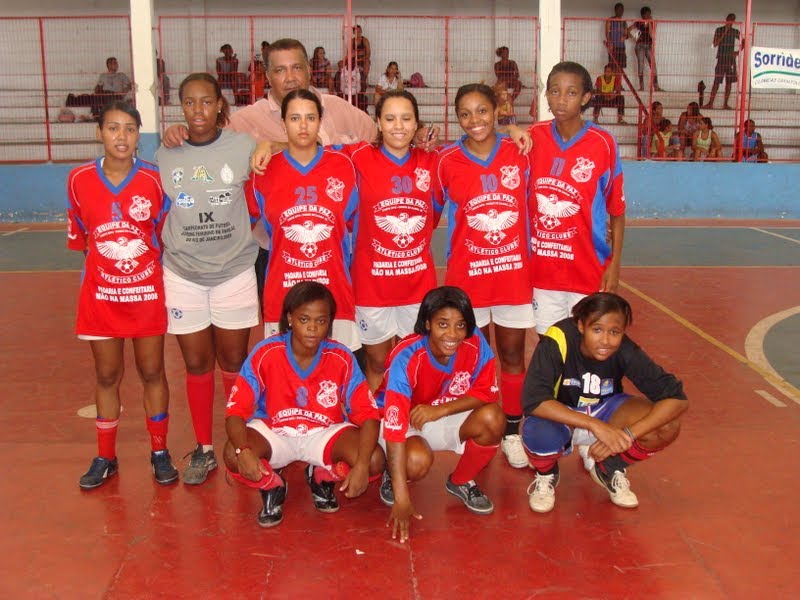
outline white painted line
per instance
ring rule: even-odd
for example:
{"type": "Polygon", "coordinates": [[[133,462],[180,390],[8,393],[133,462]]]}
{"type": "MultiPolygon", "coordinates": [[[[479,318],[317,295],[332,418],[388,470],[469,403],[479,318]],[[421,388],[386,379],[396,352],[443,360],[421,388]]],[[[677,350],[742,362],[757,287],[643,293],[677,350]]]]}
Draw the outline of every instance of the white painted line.
{"type": "Polygon", "coordinates": [[[796,306],[766,317],[760,321],[748,332],[745,342],[745,353],[749,361],[757,365],[762,370],[769,373],[771,377],[764,377],[769,383],[789,399],[800,405],[800,391],[792,386],[778,374],[769,362],[764,351],[764,339],[771,328],[776,324],[788,318],[800,313],[800,306],[796,306]]]}
{"type": "Polygon", "coordinates": [[[766,400],[771,404],[777,407],[786,407],[786,404],[785,404],[776,398],[768,392],[764,390],[754,390],[756,394],[757,394],[766,400]]]}
{"type": "Polygon", "coordinates": [[[17,233],[26,231],[30,229],[29,227],[23,227],[16,230],[11,231],[3,233],[2,236],[4,237],[13,235],[17,233]]]}
{"type": "Polygon", "coordinates": [[[761,228],[753,227],[752,230],[760,232],[769,235],[785,240],[798,244],[800,244],[800,239],[796,239],[773,232],[762,229],[761,228]]]}

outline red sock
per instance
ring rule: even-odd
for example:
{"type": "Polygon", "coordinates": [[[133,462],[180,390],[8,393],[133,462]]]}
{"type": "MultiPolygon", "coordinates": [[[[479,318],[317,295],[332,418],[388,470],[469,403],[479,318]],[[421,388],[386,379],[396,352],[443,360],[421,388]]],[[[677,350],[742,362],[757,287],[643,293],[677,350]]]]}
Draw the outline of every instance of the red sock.
{"type": "Polygon", "coordinates": [[[626,463],[631,464],[645,460],[652,457],[655,454],[663,449],[663,448],[652,450],[646,449],[640,445],[638,441],[635,440],[630,448],[626,451],[619,455],[626,463]]]}
{"type": "Polygon", "coordinates": [[[164,450],[166,449],[166,443],[169,421],[169,417],[167,413],[161,413],[161,414],[146,418],[146,424],[147,430],[150,436],[151,448],[153,452],[164,450]]]}
{"type": "Polygon", "coordinates": [[[280,475],[274,472],[266,459],[262,458],[261,460],[262,464],[266,467],[269,472],[269,475],[264,474],[260,480],[256,482],[246,478],[238,473],[228,470],[228,472],[232,479],[248,487],[256,489],[267,490],[283,485],[284,482],[280,475]]]}
{"type": "Polygon", "coordinates": [[[525,377],[525,373],[513,374],[501,372],[500,377],[500,387],[503,410],[505,414],[514,417],[518,417],[522,414],[521,399],[523,385],[525,377]]]}
{"type": "Polygon", "coordinates": [[[232,372],[221,370],[222,381],[226,401],[230,397],[231,391],[233,387],[238,376],[238,372],[232,372]]]}
{"type": "Polygon", "coordinates": [[[539,455],[531,453],[526,449],[526,453],[528,456],[530,466],[534,468],[539,473],[549,473],[556,465],[559,459],[563,455],[560,453],[549,455],[539,455]]]}
{"type": "Polygon", "coordinates": [[[316,483],[320,483],[326,481],[336,482],[344,480],[349,473],[350,467],[347,463],[340,461],[329,468],[327,467],[314,467],[313,472],[313,478],[316,483]]]}
{"type": "Polygon", "coordinates": [[[214,369],[201,375],[186,374],[186,392],[196,439],[200,445],[212,445],[213,408],[214,392],[214,369]]]}
{"type": "Polygon", "coordinates": [[[469,438],[465,444],[465,450],[450,477],[451,481],[457,485],[462,485],[474,479],[477,474],[487,466],[496,453],[498,445],[486,446],[479,445],[469,438]]]}
{"type": "Polygon", "coordinates": [[[116,456],[115,448],[119,419],[105,419],[98,417],[96,420],[96,429],[98,444],[98,456],[110,460],[114,459],[116,456]]]}

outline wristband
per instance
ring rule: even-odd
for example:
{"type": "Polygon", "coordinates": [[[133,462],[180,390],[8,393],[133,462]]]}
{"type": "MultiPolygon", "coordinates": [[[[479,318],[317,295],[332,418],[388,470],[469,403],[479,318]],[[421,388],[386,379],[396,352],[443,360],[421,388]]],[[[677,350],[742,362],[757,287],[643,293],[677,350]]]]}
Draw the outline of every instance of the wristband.
{"type": "Polygon", "coordinates": [[[235,451],[235,455],[238,457],[243,451],[247,449],[251,449],[252,448],[248,445],[244,445],[244,446],[236,448],[235,451]]]}
{"type": "Polygon", "coordinates": [[[635,442],[636,438],[628,426],[627,428],[627,426],[623,428],[623,430],[629,437],[631,441],[631,442],[635,442]]]}

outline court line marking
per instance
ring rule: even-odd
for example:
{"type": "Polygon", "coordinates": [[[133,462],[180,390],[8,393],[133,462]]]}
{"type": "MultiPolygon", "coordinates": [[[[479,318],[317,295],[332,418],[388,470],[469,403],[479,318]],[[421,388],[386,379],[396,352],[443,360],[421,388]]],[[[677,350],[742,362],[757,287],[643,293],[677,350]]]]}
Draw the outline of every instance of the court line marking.
{"type": "MultiPolygon", "coordinates": [[[[749,360],[758,365],[763,369],[771,374],[776,378],[782,379],[769,362],[764,351],[764,340],[769,331],[773,326],[782,321],[795,315],[800,313],[800,306],[796,306],[785,310],[777,312],[762,319],[752,327],[747,336],[745,342],[745,352],[749,360]]],[[[800,405],[800,402],[790,395],[789,397],[800,405]]]]}
{"type": "Polygon", "coordinates": [[[26,231],[30,229],[30,227],[23,227],[18,229],[6,232],[1,235],[4,237],[14,235],[14,234],[26,231]]]}
{"type": "Polygon", "coordinates": [[[792,401],[800,405],[800,390],[781,377],[771,367],[767,369],[749,359],[707,333],[660,302],[638,289],[620,280],[620,285],[634,294],[657,308],[688,329],[706,341],[736,360],[752,369],[771,385],[792,401]]]}
{"type": "Polygon", "coordinates": [[[756,227],[750,228],[753,230],[782,239],[788,241],[798,244],[800,244],[800,239],[796,239],[773,232],[756,227]]]}
{"type": "Polygon", "coordinates": [[[773,395],[768,392],[764,390],[754,390],[756,394],[757,394],[766,400],[771,404],[777,407],[786,407],[786,404],[777,399],[773,395]]]}

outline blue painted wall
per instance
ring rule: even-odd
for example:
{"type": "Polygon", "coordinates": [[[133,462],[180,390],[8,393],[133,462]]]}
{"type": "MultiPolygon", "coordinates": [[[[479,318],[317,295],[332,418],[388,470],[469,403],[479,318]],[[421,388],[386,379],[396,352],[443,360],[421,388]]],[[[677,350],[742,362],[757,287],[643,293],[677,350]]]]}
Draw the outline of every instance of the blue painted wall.
{"type": "MultiPolygon", "coordinates": [[[[719,164],[697,163],[665,163],[645,161],[624,163],[629,218],[729,218],[800,219],[800,195],[797,188],[800,181],[800,164],[772,164],[758,165],[725,163],[719,164]]],[[[67,174],[75,165],[59,164],[0,166],[0,221],[63,221],[66,200],[65,185],[67,174]]],[[[142,134],[140,155],[151,161],[158,143],[156,134],[142,134]]]]}

